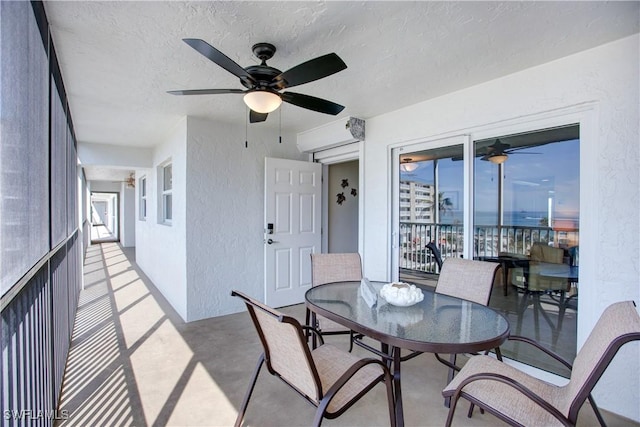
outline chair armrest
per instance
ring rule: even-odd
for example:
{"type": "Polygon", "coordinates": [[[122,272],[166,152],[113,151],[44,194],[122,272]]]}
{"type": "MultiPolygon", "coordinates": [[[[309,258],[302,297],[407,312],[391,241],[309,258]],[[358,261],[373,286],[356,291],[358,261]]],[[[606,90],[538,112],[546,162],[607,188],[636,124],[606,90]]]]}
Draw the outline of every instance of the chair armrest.
{"type": "Polygon", "coordinates": [[[508,340],[523,342],[527,343],[535,347],[543,352],[561,363],[568,368],[572,370],[572,364],[568,361],[558,354],[546,348],[536,341],[532,339],[522,336],[512,335],[508,337],[508,340]]]}
{"type": "MultiPolygon", "coordinates": [[[[563,425],[568,426],[572,425],[569,421],[560,411],[534,392],[520,383],[504,375],[493,373],[479,373],[470,376],[462,381],[452,396],[452,402],[447,425],[450,425],[450,420],[453,416],[453,412],[459,398],[463,392],[464,387],[473,382],[481,380],[495,381],[500,382],[511,387],[520,392],[536,404],[559,420],[563,425]]],[[[474,402],[482,407],[481,402],[474,402]]],[[[491,408],[484,408],[490,411],[491,413],[491,408]]]]}
{"type": "Polygon", "coordinates": [[[315,328],[311,326],[305,325],[301,325],[302,330],[307,332],[306,336],[307,336],[311,335],[308,333],[311,333],[315,335],[319,340],[321,345],[325,344],[324,343],[323,337],[320,331],[315,328]]]}
{"type": "Polygon", "coordinates": [[[323,396],[323,401],[326,400],[327,405],[331,400],[350,379],[361,369],[370,364],[376,364],[380,365],[383,371],[382,377],[384,377],[386,381],[391,381],[391,376],[389,370],[386,365],[379,360],[371,358],[365,358],[359,360],[350,367],[329,389],[323,396]]]}

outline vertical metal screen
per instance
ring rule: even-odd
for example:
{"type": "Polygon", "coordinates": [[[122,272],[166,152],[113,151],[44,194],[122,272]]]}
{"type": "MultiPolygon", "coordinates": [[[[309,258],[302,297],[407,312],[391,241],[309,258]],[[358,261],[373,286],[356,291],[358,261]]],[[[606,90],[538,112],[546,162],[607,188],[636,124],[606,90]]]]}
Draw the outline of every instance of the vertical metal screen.
{"type": "Polygon", "coordinates": [[[69,415],[56,411],[82,282],[81,266],[84,240],[79,229],[77,151],[63,83],[50,39],[43,4],[39,2],[0,2],[0,104],[2,123],[0,130],[0,243],[1,371],[0,424],[10,426],[49,426],[69,415]]]}

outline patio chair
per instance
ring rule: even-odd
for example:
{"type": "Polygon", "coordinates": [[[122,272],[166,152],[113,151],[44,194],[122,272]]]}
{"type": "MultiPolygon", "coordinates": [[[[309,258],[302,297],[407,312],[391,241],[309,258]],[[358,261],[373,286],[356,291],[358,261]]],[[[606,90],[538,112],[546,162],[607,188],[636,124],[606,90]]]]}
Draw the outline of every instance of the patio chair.
{"type": "Polygon", "coordinates": [[[395,426],[395,409],[391,375],[386,365],[378,360],[370,358],[360,358],[323,342],[322,336],[318,334],[321,345],[312,351],[307,344],[305,329],[318,332],[307,326],[302,327],[297,320],[268,307],[240,292],[233,291],[231,295],[241,298],[245,303],[259,336],[263,348],[234,425],[238,427],[242,425],[246,410],[262,366],[265,362],[269,373],[281,379],[317,408],[313,425],[319,427],[324,418],[332,419],[338,417],[381,381],[385,382],[391,426],[395,426]]]}
{"type": "Polygon", "coordinates": [[[435,293],[443,294],[478,303],[484,305],[488,305],[494,280],[496,270],[500,264],[492,262],[480,261],[458,258],[446,258],[443,264],[437,283],[435,293]]]}
{"type": "MultiPolygon", "coordinates": [[[[513,269],[513,284],[522,294],[517,308],[518,326],[522,325],[522,318],[530,312],[534,318],[533,323],[535,330],[535,339],[540,339],[540,322],[542,317],[553,331],[561,330],[567,306],[571,299],[577,296],[571,294],[571,286],[572,282],[569,278],[570,262],[566,256],[564,249],[554,247],[542,242],[534,242],[530,249],[529,261],[526,267],[513,269]],[[557,321],[552,320],[556,316],[555,309],[551,311],[545,308],[545,304],[551,304],[557,307],[557,321]],[[547,272],[566,272],[566,278],[561,274],[554,275],[547,272]]],[[[554,331],[554,345],[558,334],[554,331]]],[[[520,333],[517,329],[516,335],[520,333]]]]}
{"type": "Polygon", "coordinates": [[[529,338],[513,336],[508,339],[530,344],[557,360],[571,370],[570,380],[565,386],[558,386],[531,376],[513,367],[487,356],[472,357],[454,379],[443,391],[443,396],[452,398],[446,425],[450,427],[459,397],[463,397],[472,403],[467,417],[471,417],[475,405],[491,413],[511,425],[566,425],[575,426],[579,411],[588,398],[600,425],[605,426],[604,421],[591,395],[592,390],[619,349],[628,342],[640,339],[640,316],[633,300],[611,304],[603,313],[582,347],[578,352],[572,366],[568,361],[529,338]]]}
{"type": "Polygon", "coordinates": [[[426,248],[430,250],[435,260],[439,270],[441,270],[443,265],[443,262],[440,250],[439,249],[434,241],[430,241],[426,246],[426,248]]]}
{"type": "MultiPolygon", "coordinates": [[[[322,254],[311,254],[312,286],[343,281],[360,281],[362,277],[361,259],[359,253],[326,253],[322,254]]],[[[307,308],[305,317],[306,324],[311,326],[318,330],[324,335],[337,335],[348,334],[350,337],[350,342],[349,353],[353,348],[353,332],[341,325],[331,320],[313,313],[307,308]]],[[[314,348],[316,344],[316,336],[311,336],[314,348]]]]}
{"type": "MultiPolygon", "coordinates": [[[[473,260],[458,258],[446,258],[443,264],[434,293],[442,294],[470,301],[487,306],[489,302],[495,275],[497,269],[500,264],[491,262],[473,260]]],[[[448,362],[436,353],[435,356],[439,361],[449,367],[447,382],[448,383],[453,379],[455,372],[460,369],[456,364],[456,354],[451,354],[448,362]]],[[[501,355],[499,347],[494,350],[498,358],[501,359],[501,355]]],[[[448,406],[450,400],[446,399],[444,403],[448,406]]]]}

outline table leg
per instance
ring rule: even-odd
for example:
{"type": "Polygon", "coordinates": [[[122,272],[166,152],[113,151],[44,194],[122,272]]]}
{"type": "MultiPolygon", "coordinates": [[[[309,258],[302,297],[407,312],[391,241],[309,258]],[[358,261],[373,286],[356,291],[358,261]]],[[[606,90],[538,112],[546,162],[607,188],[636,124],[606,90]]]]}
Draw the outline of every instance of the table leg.
{"type": "Polygon", "coordinates": [[[503,262],[501,265],[503,276],[503,295],[506,296],[508,295],[508,282],[507,284],[508,278],[508,270],[507,263],[503,262]]]}
{"type": "Polygon", "coordinates": [[[396,423],[397,427],[404,427],[404,420],[402,398],[400,370],[400,365],[401,349],[398,347],[393,347],[392,351],[393,355],[393,371],[394,391],[395,401],[396,423]]]}

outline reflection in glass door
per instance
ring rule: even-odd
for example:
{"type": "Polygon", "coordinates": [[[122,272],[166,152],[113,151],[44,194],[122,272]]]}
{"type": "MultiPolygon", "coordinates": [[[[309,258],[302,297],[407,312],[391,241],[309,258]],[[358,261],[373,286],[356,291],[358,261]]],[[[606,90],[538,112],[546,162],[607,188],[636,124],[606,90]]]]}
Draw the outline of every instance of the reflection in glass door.
{"type": "Polygon", "coordinates": [[[463,144],[400,154],[399,181],[399,263],[401,280],[433,286],[439,270],[433,251],[428,248],[430,242],[434,243],[444,257],[461,257],[464,250],[463,198],[464,184],[463,144]]]}
{"type": "MultiPolygon", "coordinates": [[[[501,263],[501,268],[496,277],[490,305],[502,311],[510,319],[512,333],[535,339],[569,360],[575,358],[577,321],[579,224],[579,125],[568,126],[474,141],[474,203],[473,210],[474,232],[473,258],[501,263]]],[[[503,348],[503,355],[566,376],[568,371],[554,363],[523,351],[526,347],[507,343],[503,348]]]]}
{"type": "MultiPolygon", "coordinates": [[[[501,311],[509,319],[513,333],[536,339],[569,360],[575,358],[577,339],[577,304],[579,281],[579,213],[580,147],[578,124],[516,134],[500,135],[470,142],[465,138],[452,138],[447,146],[434,148],[421,146],[411,152],[409,147],[398,149],[398,185],[395,190],[398,198],[397,259],[400,280],[432,288],[436,287],[439,270],[433,252],[426,246],[433,242],[445,259],[449,257],[467,257],[499,263],[489,306],[501,311]]],[[[505,356],[560,375],[567,375],[568,371],[544,356],[526,352],[526,346],[510,343],[502,348],[505,356]]]]}

